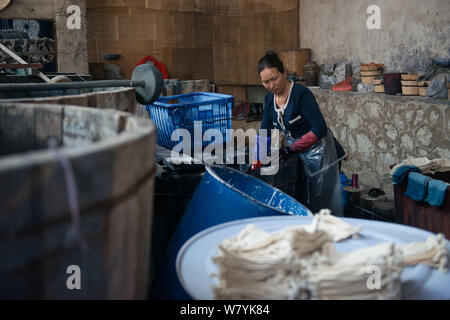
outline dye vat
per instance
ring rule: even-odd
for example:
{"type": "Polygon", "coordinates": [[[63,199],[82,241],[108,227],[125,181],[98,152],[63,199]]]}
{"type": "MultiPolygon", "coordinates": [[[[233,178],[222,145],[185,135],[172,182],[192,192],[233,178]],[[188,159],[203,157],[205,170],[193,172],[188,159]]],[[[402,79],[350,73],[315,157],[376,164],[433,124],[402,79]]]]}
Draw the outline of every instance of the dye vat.
{"type": "Polygon", "coordinates": [[[43,104],[20,104],[0,102],[0,299],[145,299],[149,284],[149,274],[154,178],[155,171],[154,154],[156,139],[155,127],[149,119],[142,119],[125,112],[80,107],[43,104]],[[80,238],[67,236],[69,230],[79,231],[80,238]],[[49,139],[53,141],[56,147],[48,148],[49,139]]]}
{"type": "Polygon", "coordinates": [[[157,170],[155,178],[155,186],[152,233],[151,264],[150,268],[151,272],[150,279],[152,279],[156,267],[163,259],[169,244],[169,242],[181,218],[189,203],[196,188],[202,179],[204,172],[197,171],[191,172],[177,172],[164,167],[157,164],[157,170]]]}
{"type": "Polygon", "coordinates": [[[166,255],[156,271],[149,294],[151,299],[190,299],[182,287],[176,274],[175,261],[179,250],[186,241],[197,233],[215,225],[226,222],[249,218],[281,215],[312,216],[311,212],[304,206],[293,198],[264,182],[254,177],[224,166],[211,166],[206,168],[206,172],[193,195],[170,240],[166,255]]]}
{"type": "Polygon", "coordinates": [[[45,104],[71,105],[103,109],[113,109],[126,112],[135,113],[136,109],[135,88],[115,88],[79,88],[63,90],[54,90],[32,91],[22,92],[24,91],[17,91],[10,92],[4,91],[0,92],[0,103],[4,102],[45,104]]]}

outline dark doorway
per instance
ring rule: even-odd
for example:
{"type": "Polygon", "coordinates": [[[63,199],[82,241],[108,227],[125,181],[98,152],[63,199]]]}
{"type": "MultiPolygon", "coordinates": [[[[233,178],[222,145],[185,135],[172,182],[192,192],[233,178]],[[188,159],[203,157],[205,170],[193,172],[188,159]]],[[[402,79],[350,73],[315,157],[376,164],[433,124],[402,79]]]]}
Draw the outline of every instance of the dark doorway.
{"type": "MultiPolygon", "coordinates": [[[[35,38],[49,38],[55,40],[54,29],[54,22],[49,20],[38,20],[16,19],[0,19],[0,30],[18,30],[27,34],[28,38],[32,39],[35,38]]],[[[55,61],[50,63],[45,63],[43,71],[46,72],[56,72],[56,65],[55,61]]]]}

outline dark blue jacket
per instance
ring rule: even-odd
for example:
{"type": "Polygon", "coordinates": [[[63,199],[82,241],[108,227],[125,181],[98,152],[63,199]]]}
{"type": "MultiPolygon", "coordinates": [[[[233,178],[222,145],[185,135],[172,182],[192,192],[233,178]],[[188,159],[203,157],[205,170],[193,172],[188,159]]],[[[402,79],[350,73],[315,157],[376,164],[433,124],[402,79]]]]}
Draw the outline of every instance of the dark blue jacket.
{"type": "MultiPolygon", "coordinates": [[[[294,139],[298,139],[311,130],[319,139],[323,137],[327,134],[327,126],[313,93],[306,87],[294,84],[288,105],[283,116],[283,122],[287,131],[290,131],[294,139]]],[[[272,129],[276,128],[282,130],[277,120],[278,116],[277,113],[274,109],[274,95],[270,93],[265,96],[265,104],[263,117],[260,129],[272,129]]]]}

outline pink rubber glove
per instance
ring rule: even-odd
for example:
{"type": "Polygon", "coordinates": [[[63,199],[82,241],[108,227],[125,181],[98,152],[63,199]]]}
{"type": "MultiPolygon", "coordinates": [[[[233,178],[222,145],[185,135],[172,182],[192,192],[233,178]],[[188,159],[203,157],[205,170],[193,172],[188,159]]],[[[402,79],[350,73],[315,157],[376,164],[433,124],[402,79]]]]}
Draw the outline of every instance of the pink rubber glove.
{"type": "Polygon", "coordinates": [[[304,151],[308,149],[318,141],[319,141],[319,138],[311,131],[308,132],[308,133],[303,136],[298,140],[291,144],[290,147],[291,151],[295,152],[299,152],[304,151]]]}

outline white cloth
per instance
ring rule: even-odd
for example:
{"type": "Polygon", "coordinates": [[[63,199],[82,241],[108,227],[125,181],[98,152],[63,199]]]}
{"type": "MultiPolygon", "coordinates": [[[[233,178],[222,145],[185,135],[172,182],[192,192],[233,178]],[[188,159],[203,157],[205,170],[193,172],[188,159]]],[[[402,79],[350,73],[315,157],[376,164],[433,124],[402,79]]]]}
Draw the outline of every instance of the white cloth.
{"type": "Polygon", "coordinates": [[[445,172],[450,171],[450,159],[439,158],[431,160],[427,158],[410,158],[405,160],[404,160],[392,168],[391,175],[395,172],[398,167],[405,165],[409,165],[414,166],[420,169],[423,174],[434,174],[437,172],[445,172]]]}
{"type": "Polygon", "coordinates": [[[215,299],[241,300],[246,299],[283,300],[296,299],[401,299],[401,273],[404,267],[422,263],[435,267],[444,273],[447,260],[447,249],[448,241],[441,235],[431,237],[424,243],[419,242],[402,245],[386,242],[344,253],[336,252],[332,241],[339,241],[358,234],[360,227],[354,227],[331,215],[329,210],[324,210],[315,216],[311,225],[292,226],[273,233],[268,233],[252,225],[247,226],[236,236],[219,243],[219,254],[212,260],[217,264],[219,272],[216,276],[220,282],[213,289],[215,299]],[[379,274],[379,288],[373,290],[369,285],[378,285],[371,282],[368,273],[368,268],[375,268],[379,274]]]}

